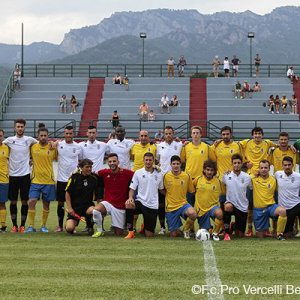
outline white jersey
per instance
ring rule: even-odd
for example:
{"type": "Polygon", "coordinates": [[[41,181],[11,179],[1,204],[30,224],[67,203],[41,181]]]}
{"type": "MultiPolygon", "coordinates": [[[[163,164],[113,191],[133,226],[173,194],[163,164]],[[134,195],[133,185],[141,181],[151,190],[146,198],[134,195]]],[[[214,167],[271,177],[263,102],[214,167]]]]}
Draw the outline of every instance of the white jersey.
{"type": "Polygon", "coordinates": [[[243,212],[247,212],[249,203],[246,194],[247,187],[252,185],[252,183],[251,176],[245,172],[241,172],[238,176],[232,171],[228,174],[224,174],[222,178],[223,183],[226,185],[226,202],[224,203],[230,203],[239,210],[243,212]]]}
{"type": "Polygon", "coordinates": [[[300,198],[299,194],[300,190],[300,174],[295,172],[294,172],[289,176],[288,177],[284,171],[277,171],[274,176],[276,178],[278,186],[278,204],[285,208],[286,209],[291,209],[300,203],[300,198]]]}
{"type": "Polygon", "coordinates": [[[5,144],[10,148],[9,165],[9,176],[24,176],[30,173],[30,167],[29,163],[30,159],[30,146],[38,142],[33,138],[28,136],[24,136],[20,138],[16,136],[12,136],[5,139],[3,142],[5,144]]]}
{"type": "Polygon", "coordinates": [[[181,142],[178,142],[174,141],[170,144],[166,143],[168,142],[163,142],[157,145],[156,155],[156,159],[159,160],[162,173],[164,174],[170,171],[171,171],[170,160],[173,155],[178,155],[180,158],[180,154],[183,146],[181,142]]]}
{"type": "Polygon", "coordinates": [[[158,189],[161,190],[164,188],[163,182],[163,178],[162,173],[157,171],[156,169],[151,173],[146,171],[144,167],[135,172],[130,185],[130,189],[136,190],[138,187],[138,192],[136,196],[136,200],[141,202],[145,206],[152,209],[158,209],[158,189]]]}
{"type": "Polygon", "coordinates": [[[169,104],[169,98],[168,97],[164,98],[166,97],[162,97],[161,100],[161,105],[165,105],[169,104]]]}
{"type": "Polygon", "coordinates": [[[76,171],[78,167],[78,162],[81,156],[82,156],[81,152],[81,148],[79,144],[75,142],[69,144],[64,141],[62,141],[57,145],[58,157],[58,172],[57,181],[64,182],[68,182],[69,178],[73,171],[76,171]]]}
{"type": "Polygon", "coordinates": [[[88,141],[79,143],[79,144],[81,148],[81,155],[80,159],[86,159],[84,158],[90,159],[93,163],[92,171],[94,172],[98,172],[99,170],[103,169],[103,166],[104,156],[107,151],[107,147],[108,148],[106,143],[95,140],[92,144],[90,141],[88,141]]]}
{"type": "Polygon", "coordinates": [[[119,165],[121,167],[127,169],[131,169],[130,160],[130,152],[131,148],[135,143],[133,140],[125,139],[121,141],[117,139],[111,139],[113,140],[109,140],[107,144],[108,148],[107,152],[110,153],[115,153],[118,155],[119,165]]]}

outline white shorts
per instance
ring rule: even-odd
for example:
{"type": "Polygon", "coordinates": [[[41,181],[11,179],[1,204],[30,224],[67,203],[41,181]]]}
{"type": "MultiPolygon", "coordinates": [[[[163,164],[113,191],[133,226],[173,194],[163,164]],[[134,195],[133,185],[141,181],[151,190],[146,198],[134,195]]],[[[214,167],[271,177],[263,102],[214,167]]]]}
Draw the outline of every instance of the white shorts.
{"type": "Polygon", "coordinates": [[[238,71],[239,67],[238,65],[233,65],[233,70],[234,70],[238,71]]]}
{"type": "Polygon", "coordinates": [[[126,217],[126,211],[121,209],[115,208],[113,205],[106,201],[101,201],[103,202],[100,202],[105,208],[107,212],[106,216],[107,215],[111,215],[111,226],[119,228],[124,229],[126,217]]]}
{"type": "Polygon", "coordinates": [[[149,114],[146,112],[148,111],[141,111],[140,114],[141,116],[149,114]]]}

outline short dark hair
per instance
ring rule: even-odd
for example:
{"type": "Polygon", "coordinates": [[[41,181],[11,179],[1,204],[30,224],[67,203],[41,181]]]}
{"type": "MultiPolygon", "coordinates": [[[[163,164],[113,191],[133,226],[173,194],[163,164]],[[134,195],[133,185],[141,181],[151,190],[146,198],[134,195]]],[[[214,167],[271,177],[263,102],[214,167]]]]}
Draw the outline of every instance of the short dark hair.
{"type": "Polygon", "coordinates": [[[73,126],[69,125],[65,127],[65,130],[73,130],[74,129],[73,126]]]}
{"type": "Polygon", "coordinates": [[[234,160],[238,159],[242,162],[243,162],[243,158],[242,155],[241,155],[238,153],[234,154],[233,154],[231,158],[232,163],[233,161],[234,160]]]}
{"type": "Polygon", "coordinates": [[[223,126],[225,127],[222,127],[220,132],[222,133],[224,131],[230,131],[231,134],[232,132],[232,131],[231,127],[227,126],[223,126]]]}
{"type": "Polygon", "coordinates": [[[118,155],[115,153],[110,153],[108,156],[108,158],[113,157],[117,157],[118,160],[118,155]]]}
{"type": "Polygon", "coordinates": [[[0,128],[0,132],[2,132],[4,136],[4,134],[4,130],[0,128]]]}
{"type": "Polygon", "coordinates": [[[286,132],[280,132],[279,137],[283,136],[284,137],[288,137],[289,139],[289,134],[286,132]]]}
{"type": "Polygon", "coordinates": [[[177,155],[173,155],[171,158],[170,163],[171,161],[171,163],[175,161],[179,161],[181,164],[181,160],[179,156],[177,155]]]}
{"type": "Polygon", "coordinates": [[[205,174],[204,171],[206,168],[213,168],[214,170],[214,177],[217,173],[217,163],[214,161],[210,159],[209,159],[205,161],[203,165],[203,174],[205,174]]]}
{"type": "Polygon", "coordinates": [[[144,155],[144,159],[146,157],[150,157],[154,158],[154,155],[150,152],[146,152],[144,155]]]}
{"type": "Polygon", "coordinates": [[[46,128],[44,123],[39,123],[38,127],[39,129],[38,130],[38,134],[40,134],[40,132],[47,132],[48,134],[48,129],[46,128]]]}
{"type": "Polygon", "coordinates": [[[88,125],[88,130],[97,129],[96,126],[92,125],[90,125],[89,127],[88,125]]]}
{"type": "Polygon", "coordinates": [[[285,156],[282,161],[282,163],[285,161],[287,161],[293,164],[294,164],[293,159],[293,158],[289,156],[285,156]]]}
{"type": "Polygon", "coordinates": [[[172,130],[173,134],[174,132],[174,130],[172,126],[167,125],[164,129],[165,132],[166,128],[168,130],[172,130]]]}
{"type": "Polygon", "coordinates": [[[79,163],[79,167],[81,168],[85,166],[86,165],[93,165],[93,163],[90,159],[84,158],[86,159],[82,159],[79,163]]]}
{"type": "Polygon", "coordinates": [[[15,125],[18,123],[23,124],[25,127],[26,125],[26,120],[21,118],[17,119],[14,121],[15,125]]]}
{"type": "Polygon", "coordinates": [[[264,134],[263,129],[260,127],[256,126],[252,129],[251,133],[252,135],[257,132],[261,132],[263,136],[264,134]]]}
{"type": "Polygon", "coordinates": [[[267,163],[270,169],[270,162],[268,160],[264,159],[260,161],[259,164],[261,163],[265,163],[263,164],[267,163]]]}

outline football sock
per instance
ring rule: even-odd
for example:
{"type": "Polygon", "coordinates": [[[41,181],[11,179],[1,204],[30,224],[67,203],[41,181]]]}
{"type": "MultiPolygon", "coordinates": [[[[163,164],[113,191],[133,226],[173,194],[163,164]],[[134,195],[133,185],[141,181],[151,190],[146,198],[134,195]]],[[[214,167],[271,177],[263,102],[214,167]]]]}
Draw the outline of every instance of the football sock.
{"type": "Polygon", "coordinates": [[[287,217],[283,217],[279,216],[278,218],[277,227],[277,235],[278,235],[284,232],[287,221],[287,217]]]}
{"type": "Polygon", "coordinates": [[[94,209],[93,212],[93,221],[95,222],[97,229],[97,231],[103,231],[102,227],[102,223],[103,219],[101,212],[98,212],[100,211],[94,209]]]}
{"type": "Polygon", "coordinates": [[[30,226],[35,227],[35,219],[36,211],[35,209],[33,210],[28,210],[28,215],[30,226]]]}
{"type": "Polygon", "coordinates": [[[43,207],[42,212],[42,221],[41,226],[45,226],[48,218],[49,212],[49,210],[45,210],[43,207]]]}
{"type": "Polygon", "coordinates": [[[299,230],[298,219],[299,221],[298,217],[296,217],[294,223],[294,231],[297,233],[299,230]]]}
{"type": "Polygon", "coordinates": [[[60,227],[63,227],[63,222],[65,213],[64,206],[59,206],[58,204],[57,209],[58,222],[60,227]]]}
{"type": "Polygon", "coordinates": [[[130,209],[126,209],[126,222],[128,230],[129,231],[133,231],[133,219],[134,215],[133,213],[134,211],[130,209]]]}
{"type": "Polygon", "coordinates": [[[186,223],[183,229],[183,231],[191,230],[193,228],[194,224],[195,221],[190,219],[191,218],[187,218],[186,223]]]}
{"type": "Polygon", "coordinates": [[[25,226],[26,221],[28,213],[28,206],[27,204],[25,205],[22,204],[21,209],[21,226],[25,226]]]}
{"type": "Polygon", "coordinates": [[[133,222],[133,227],[136,228],[136,225],[139,215],[134,215],[133,222]]]}
{"type": "Polygon", "coordinates": [[[10,210],[11,218],[13,225],[13,226],[17,226],[17,204],[10,204],[10,210]]]}
{"type": "Polygon", "coordinates": [[[159,220],[161,228],[165,228],[165,207],[163,206],[159,206],[158,212],[159,220]]]}
{"type": "Polygon", "coordinates": [[[248,229],[251,230],[252,230],[253,215],[253,211],[254,210],[250,209],[248,211],[248,229]]]}
{"type": "Polygon", "coordinates": [[[223,219],[224,221],[224,225],[225,233],[230,234],[230,228],[231,214],[230,212],[224,211],[224,215],[223,219]]]}
{"type": "MultiPolygon", "coordinates": [[[[89,228],[93,228],[94,223],[92,221],[92,216],[90,215],[86,215],[85,218],[86,222],[86,226],[89,228]]],[[[102,220],[101,223],[102,225],[102,220]]],[[[101,216],[102,218],[102,215],[101,216]]]]}
{"type": "Polygon", "coordinates": [[[277,231],[277,220],[276,222],[273,218],[272,221],[272,227],[274,232],[277,231]]]}
{"type": "Polygon", "coordinates": [[[221,226],[222,228],[223,220],[220,220],[216,218],[215,219],[215,226],[213,232],[218,234],[219,233],[221,226]]]}
{"type": "Polygon", "coordinates": [[[6,209],[2,209],[4,210],[0,210],[0,219],[1,227],[5,227],[6,225],[6,219],[7,213],[6,209]]]}

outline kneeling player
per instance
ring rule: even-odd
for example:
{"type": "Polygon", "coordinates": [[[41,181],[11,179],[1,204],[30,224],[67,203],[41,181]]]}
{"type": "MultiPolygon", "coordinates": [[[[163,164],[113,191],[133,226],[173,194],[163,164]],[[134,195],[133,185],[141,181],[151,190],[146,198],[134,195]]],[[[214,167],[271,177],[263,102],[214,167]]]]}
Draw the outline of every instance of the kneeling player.
{"type": "Polygon", "coordinates": [[[146,237],[153,237],[155,231],[156,223],[158,212],[158,190],[161,191],[163,190],[163,179],[162,175],[153,165],[154,161],[154,157],[152,153],[148,152],[144,154],[144,168],[140,169],[135,172],[130,185],[129,197],[126,203],[126,219],[129,232],[125,238],[128,239],[135,237],[133,229],[133,219],[134,215],[143,214],[144,222],[144,232],[146,237]],[[137,188],[137,192],[135,200],[133,199],[134,193],[137,188]]]}
{"type": "Polygon", "coordinates": [[[98,181],[99,179],[97,175],[91,174],[93,162],[88,159],[83,159],[79,164],[81,171],[76,173],[72,174],[68,182],[66,189],[66,200],[68,211],[68,215],[66,223],[66,231],[72,234],[79,222],[78,218],[74,215],[84,216],[86,220],[89,234],[93,234],[93,226],[91,221],[92,215],[89,208],[94,207],[93,201],[98,190],[98,181]]]}
{"type": "Polygon", "coordinates": [[[251,176],[246,173],[241,171],[243,163],[243,157],[239,154],[235,154],[231,157],[233,170],[228,174],[224,173],[222,180],[226,187],[226,201],[224,207],[224,218],[225,236],[224,240],[230,240],[230,227],[231,215],[235,215],[235,233],[237,237],[243,237],[245,232],[247,221],[248,205],[248,201],[246,195],[247,188],[251,183],[251,176]]]}
{"type": "Polygon", "coordinates": [[[220,195],[224,193],[221,181],[214,176],[217,174],[217,163],[209,159],[204,162],[203,168],[203,172],[204,176],[200,176],[194,179],[193,183],[195,187],[196,191],[196,201],[195,206],[198,217],[199,227],[208,230],[211,228],[210,219],[213,219],[215,222],[215,227],[212,236],[214,241],[220,241],[218,233],[222,225],[223,211],[218,205],[220,195]]]}

